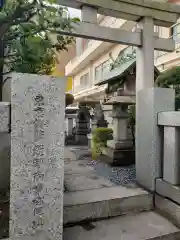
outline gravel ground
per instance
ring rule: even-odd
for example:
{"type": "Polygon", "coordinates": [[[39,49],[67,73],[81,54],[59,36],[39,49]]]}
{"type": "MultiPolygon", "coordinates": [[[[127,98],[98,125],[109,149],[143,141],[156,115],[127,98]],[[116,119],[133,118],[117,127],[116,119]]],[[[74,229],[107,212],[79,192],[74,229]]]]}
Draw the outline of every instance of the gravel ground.
{"type": "Polygon", "coordinates": [[[98,175],[103,176],[103,177],[108,179],[114,183],[118,185],[122,185],[134,183],[136,179],[136,172],[135,167],[134,165],[126,167],[113,167],[101,161],[97,160],[92,160],[91,157],[88,157],[88,150],[84,149],[84,147],[81,151],[79,146],[79,149],[72,149],[72,151],[76,154],[77,158],[82,159],[89,159],[89,161],[88,166],[92,167],[97,173],[98,175]]]}
{"type": "Polygon", "coordinates": [[[101,162],[98,161],[98,162],[94,164],[95,161],[90,161],[90,166],[92,163],[93,168],[98,174],[99,175],[104,177],[108,179],[114,183],[118,185],[130,184],[136,181],[136,175],[135,166],[121,167],[112,167],[110,166],[105,163],[101,162]]]}

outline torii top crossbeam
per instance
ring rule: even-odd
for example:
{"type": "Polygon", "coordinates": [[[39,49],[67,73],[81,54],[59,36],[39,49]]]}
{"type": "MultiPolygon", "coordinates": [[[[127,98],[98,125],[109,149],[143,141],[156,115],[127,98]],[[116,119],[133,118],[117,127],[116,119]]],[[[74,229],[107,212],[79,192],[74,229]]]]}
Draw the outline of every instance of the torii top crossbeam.
{"type": "Polygon", "coordinates": [[[138,22],[142,17],[152,17],[154,20],[155,25],[163,26],[165,27],[169,27],[173,25],[177,20],[180,16],[180,6],[168,3],[154,1],[148,0],[57,0],[58,4],[74,8],[80,9],[84,6],[90,6],[96,8],[98,13],[104,15],[106,15],[123,19],[127,20],[136,21],[138,22]]]}

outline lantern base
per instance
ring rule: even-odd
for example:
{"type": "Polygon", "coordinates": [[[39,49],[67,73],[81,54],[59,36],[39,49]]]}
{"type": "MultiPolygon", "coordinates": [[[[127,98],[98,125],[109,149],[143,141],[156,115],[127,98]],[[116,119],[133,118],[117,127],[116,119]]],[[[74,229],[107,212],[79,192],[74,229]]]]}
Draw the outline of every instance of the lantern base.
{"type": "Polygon", "coordinates": [[[118,166],[127,166],[135,164],[135,150],[133,149],[114,149],[110,147],[107,147],[105,150],[105,156],[106,154],[109,158],[108,157],[109,161],[108,163],[111,165],[118,166]]]}

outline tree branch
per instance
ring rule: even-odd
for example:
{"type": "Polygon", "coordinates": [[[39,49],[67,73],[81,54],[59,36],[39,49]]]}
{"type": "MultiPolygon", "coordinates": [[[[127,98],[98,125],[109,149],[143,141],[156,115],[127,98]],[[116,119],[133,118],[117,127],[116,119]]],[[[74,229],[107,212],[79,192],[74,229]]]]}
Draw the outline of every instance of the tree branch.
{"type": "MultiPolygon", "coordinates": [[[[0,21],[1,30],[0,33],[0,37],[1,39],[3,35],[4,37],[4,35],[12,25],[16,25],[17,24],[16,22],[18,18],[19,20],[17,21],[20,21],[19,17],[20,18],[22,18],[24,14],[28,12],[28,14],[30,10],[34,9],[34,6],[36,2],[36,0],[32,0],[34,1],[30,4],[26,4],[26,5],[22,7],[21,5],[18,5],[15,10],[12,14],[7,16],[0,21]]],[[[27,21],[26,20],[28,17],[24,19],[21,19],[21,22],[27,21]]]]}

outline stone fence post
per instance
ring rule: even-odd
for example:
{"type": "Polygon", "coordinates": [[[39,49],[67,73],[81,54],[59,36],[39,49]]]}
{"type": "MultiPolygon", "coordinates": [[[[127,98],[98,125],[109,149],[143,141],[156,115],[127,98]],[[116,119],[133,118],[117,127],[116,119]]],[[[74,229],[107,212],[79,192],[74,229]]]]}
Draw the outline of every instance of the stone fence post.
{"type": "Polygon", "coordinates": [[[173,185],[180,185],[180,112],[174,112],[170,111],[168,112],[160,112],[158,115],[158,125],[160,126],[164,126],[164,133],[163,162],[163,180],[173,185]]]}
{"type": "MultiPolygon", "coordinates": [[[[169,111],[167,112],[162,112],[158,113],[158,122],[159,128],[163,128],[163,150],[162,165],[163,173],[161,178],[156,179],[156,192],[161,196],[173,201],[173,205],[177,203],[179,208],[180,200],[180,111],[169,111]]],[[[158,200],[156,202],[158,209],[164,209],[164,212],[169,212],[168,218],[170,215],[174,220],[176,217],[176,213],[174,216],[172,209],[171,210],[167,207],[165,208],[166,205],[161,204],[158,200]]],[[[179,220],[178,223],[179,226],[179,220]]]]}

